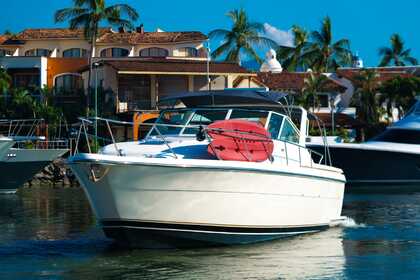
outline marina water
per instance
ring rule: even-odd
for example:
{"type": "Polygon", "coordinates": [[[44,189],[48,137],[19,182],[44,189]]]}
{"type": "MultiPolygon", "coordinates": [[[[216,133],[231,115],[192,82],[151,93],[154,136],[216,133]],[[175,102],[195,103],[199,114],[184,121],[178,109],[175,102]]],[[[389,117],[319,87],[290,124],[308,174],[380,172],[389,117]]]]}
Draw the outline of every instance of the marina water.
{"type": "Polygon", "coordinates": [[[0,195],[0,279],[194,279],[366,279],[381,278],[416,279],[420,273],[420,194],[346,194],[344,205],[343,214],[349,218],[339,227],[320,232],[282,240],[252,245],[186,250],[125,250],[114,246],[112,242],[104,237],[100,229],[95,226],[95,220],[82,190],[77,188],[65,189],[54,189],[50,187],[41,187],[20,190],[18,195],[0,195]]]}

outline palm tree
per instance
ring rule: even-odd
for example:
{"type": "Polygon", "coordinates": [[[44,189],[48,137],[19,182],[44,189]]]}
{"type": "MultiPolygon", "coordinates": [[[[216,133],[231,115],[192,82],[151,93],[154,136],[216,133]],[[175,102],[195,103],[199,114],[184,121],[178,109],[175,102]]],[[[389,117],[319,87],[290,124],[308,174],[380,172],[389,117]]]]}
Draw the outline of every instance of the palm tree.
{"type": "Polygon", "coordinates": [[[303,107],[307,109],[311,109],[314,111],[320,107],[320,102],[319,98],[318,93],[325,91],[327,84],[329,80],[325,75],[317,73],[310,72],[310,75],[304,79],[304,86],[302,92],[303,93],[301,102],[300,102],[303,107]]]}
{"type": "Polygon", "coordinates": [[[392,64],[396,66],[404,66],[407,64],[416,65],[418,62],[416,58],[410,56],[411,49],[404,49],[404,42],[399,34],[393,34],[390,38],[391,47],[383,47],[379,49],[379,55],[382,56],[379,66],[388,66],[392,64]]]}
{"type": "Polygon", "coordinates": [[[302,56],[306,60],[312,61],[310,67],[317,72],[328,72],[335,71],[340,66],[350,65],[352,58],[352,54],[350,50],[350,41],[347,39],[341,39],[335,42],[333,40],[331,20],[328,16],[323,19],[320,31],[311,31],[311,37],[312,41],[310,46],[302,56]]]}
{"type": "MultiPolygon", "coordinates": [[[[357,118],[362,121],[371,126],[376,125],[379,121],[380,109],[378,105],[377,93],[380,86],[380,83],[378,79],[380,75],[376,70],[372,69],[363,69],[358,75],[354,77],[354,83],[356,87],[355,93],[353,97],[353,101],[356,107],[357,118]]],[[[364,141],[365,139],[365,132],[362,128],[359,140],[364,141]]]]}
{"type": "Polygon", "coordinates": [[[100,22],[106,22],[111,25],[130,29],[134,28],[132,22],[138,19],[138,14],[134,8],[126,4],[117,4],[109,6],[106,6],[105,0],[73,0],[74,7],[66,8],[56,11],[54,18],[56,23],[60,22],[69,21],[70,29],[83,28],[85,36],[89,41],[91,45],[91,50],[89,58],[90,69],[89,71],[88,84],[90,88],[92,68],[92,56],[95,49],[99,28],[100,22]],[[128,19],[121,18],[124,14],[128,19]]]}
{"type": "Polygon", "coordinates": [[[211,54],[213,58],[218,58],[224,55],[224,60],[227,61],[240,63],[241,59],[244,55],[249,56],[261,64],[262,61],[255,49],[255,46],[274,47],[278,45],[274,41],[261,35],[264,31],[264,26],[260,23],[250,21],[244,9],[230,11],[227,16],[231,18],[233,24],[230,30],[222,29],[218,29],[214,30],[209,33],[209,38],[223,38],[223,43],[211,54]]]}
{"type": "Polygon", "coordinates": [[[381,85],[380,92],[381,92],[380,99],[380,104],[385,104],[387,109],[388,119],[390,122],[392,119],[392,107],[396,107],[400,116],[404,114],[415,102],[415,97],[417,93],[420,89],[420,82],[419,78],[415,77],[405,77],[397,76],[386,81],[381,85]]]}
{"type": "Polygon", "coordinates": [[[13,89],[12,94],[12,100],[11,104],[14,109],[13,112],[14,110],[15,117],[22,118],[28,117],[27,116],[27,114],[30,113],[32,118],[36,118],[36,108],[37,104],[36,102],[29,92],[25,89],[24,89],[18,88],[20,89],[13,89]]]}
{"type": "Polygon", "coordinates": [[[303,70],[307,68],[309,61],[306,61],[302,56],[306,50],[310,45],[309,40],[308,42],[309,37],[309,33],[301,27],[295,25],[292,27],[292,31],[294,39],[293,44],[294,42],[294,47],[284,46],[279,46],[277,53],[278,57],[280,60],[283,67],[288,70],[291,71],[303,70]]]}
{"type": "Polygon", "coordinates": [[[0,94],[6,94],[8,90],[10,87],[11,82],[11,78],[10,76],[5,69],[1,68],[0,69],[0,94]]]}

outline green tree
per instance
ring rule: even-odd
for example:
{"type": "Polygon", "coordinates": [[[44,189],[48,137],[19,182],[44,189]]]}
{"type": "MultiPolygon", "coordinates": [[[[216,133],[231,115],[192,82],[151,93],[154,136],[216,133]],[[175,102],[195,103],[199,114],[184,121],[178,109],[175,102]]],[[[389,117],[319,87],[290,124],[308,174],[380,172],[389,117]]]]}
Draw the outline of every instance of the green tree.
{"type": "Polygon", "coordinates": [[[404,114],[415,102],[415,97],[420,90],[420,82],[419,78],[415,77],[405,77],[398,76],[386,81],[381,85],[380,92],[381,92],[380,99],[381,104],[386,104],[388,119],[390,121],[392,121],[392,108],[396,107],[400,116],[404,114]]]}
{"type": "Polygon", "coordinates": [[[92,55],[96,45],[97,38],[99,34],[99,26],[103,21],[113,26],[123,27],[129,29],[133,28],[132,21],[138,20],[138,14],[134,8],[126,4],[118,4],[107,6],[105,0],[73,0],[74,7],[66,8],[56,11],[54,18],[56,23],[60,22],[69,21],[70,29],[83,28],[85,36],[89,41],[91,45],[91,50],[89,58],[89,63],[90,67],[88,79],[88,85],[90,86],[91,82],[92,66],[92,55]],[[127,18],[123,18],[124,15],[127,18]]]}
{"type": "Polygon", "coordinates": [[[304,86],[302,92],[302,96],[300,102],[298,101],[303,107],[309,110],[310,108],[314,111],[320,107],[320,102],[318,94],[325,91],[327,86],[328,81],[329,81],[327,77],[323,74],[310,72],[310,75],[304,79],[304,86]]]}
{"type": "Polygon", "coordinates": [[[244,55],[252,58],[261,63],[262,61],[257,52],[255,47],[277,47],[277,44],[272,40],[261,35],[264,31],[264,26],[260,23],[250,21],[244,9],[230,11],[227,15],[232,21],[232,26],[230,30],[222,29],[215,29],[209,33],[209,38],[223,38],[222,44],[217,49],[212,52],[212,57],[216,59],[224,56],[225,61],[240,63],[244,55]]]}
{"type": "Polygon", "coordinates": [[[17,89],[13,89],[11,92],[12,99],[11,104],[13,112],[13,117],[18,118],[26,118],[30,117],[32,118],[36,118],[36,102],[29,92],[25,89],[19,88],[17,89]]]}
{"type": "MultiPolygon", "coordinates": [[[[379,74],[376,70],[370,69],[363,69],[359,74],[354,77],[354,83],[356,88],[355,93],[353,97],[353,103],[355,104],[357,117],[360,120],[364,122],[371,127],[377,125],[379,121],[380,109],[378,104],[378,100],[377,95],[379,87],[380,89],[379,74]]],[[[360,132],[358,137],[360,141],[364,141],[366,137],[365,129],[363,127],[360,132]]]]}
{"type": "Polygon", "coordinates": [[[309,40],[309,33],[301,27],[295,25],[292,28],[293,37],[294,37],[293,43],[294,47],[284,46],[280,46],[277,50],[278,57],[281,62],[282,66],[289,71],[295,71],[307,69],[310,62],[302,56],[310,45],[309,40]]]}
{"type": "Polygon", "coordinates": [[[417,59],[410,55],[411,49],[404,49],[404,42],[399,34],[393,34],[390,38],[391,47],[381,47],[379,50],[379,55],[382,57],[379,66],[383,67],[384,66],[394,65],[397,66],[404,66],[407,64],[415,65],[418,63],[417,59]]]}
{"type": "Polygon", "coordinates": [[[350,41],[347,39],[341,39],[334,42],[333,37],[331,20],[328,16],[323,19],[320,30],[311,32],[311,44],[302,56],[305,61],[310,61],[310,68],[317,72],[334,72],[339,67],[351,64],[352,58],[352,54],[350,50],[350,41]]]}
{"type": "Polygon", "coordinates": [[[6,94],[10,87],[11,83],[11,78],[10,76],[5,69],[1,68],[0,69],[0,94],[6,94]]]}

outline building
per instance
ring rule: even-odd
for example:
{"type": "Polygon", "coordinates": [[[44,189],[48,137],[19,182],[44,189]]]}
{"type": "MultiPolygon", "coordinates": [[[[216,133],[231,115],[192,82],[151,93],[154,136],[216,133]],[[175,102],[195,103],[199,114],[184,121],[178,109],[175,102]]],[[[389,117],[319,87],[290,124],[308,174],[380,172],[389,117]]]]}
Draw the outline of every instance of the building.
{"type": "MultiPolygon", "coordinates": [[[[14,87],[32,88],[45,86],[56,89],[56,92],[79,92],[88,88],[89,56],[95,65],[90,82],[92,88],[99,87],[108,92],[112,92],[115,112],[121,112],[135,110],[154,109],[159,98],[178,92],[206,89],[221,89],[227,87],[233,87],[233,81],[239,77],[256,77],[256,73],[251,73],[237,64],[209,61],[205,44],[208,38],[200,32],[193,31],[175,32],[166,32],[159,30],[147,33],[141,25],[134,31],[126,31],[121,28],[115,31],[110,28],[101,28],[94,49],[85,38],[83,30],[79,29],[74,30],[58,28],[48,29],[27,29],[14,36],[0,36],[0,67],[6,69],[12,77],[14,87]]],[[[67,94],[67,101],[71,100],[71,94],[67,94]]]]}

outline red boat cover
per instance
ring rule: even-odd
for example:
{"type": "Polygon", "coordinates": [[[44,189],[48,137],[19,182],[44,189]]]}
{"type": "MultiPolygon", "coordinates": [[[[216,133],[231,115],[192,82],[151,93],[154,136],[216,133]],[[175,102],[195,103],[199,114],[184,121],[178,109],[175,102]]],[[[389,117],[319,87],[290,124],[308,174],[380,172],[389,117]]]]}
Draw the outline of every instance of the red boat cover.
{"type": "Polygon", "coordinates": [[[264,161],[271,157],[274,148],[274,144],[268,131],[261,125],[254,122],[242,120],[224,120],[214,122],[207,127],[207,133],[212,140],[208,147],[208,152],[219,159],[224,160],[259,162],[264,161]]]}

